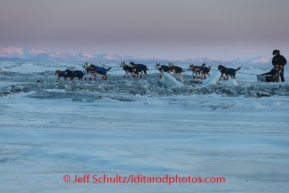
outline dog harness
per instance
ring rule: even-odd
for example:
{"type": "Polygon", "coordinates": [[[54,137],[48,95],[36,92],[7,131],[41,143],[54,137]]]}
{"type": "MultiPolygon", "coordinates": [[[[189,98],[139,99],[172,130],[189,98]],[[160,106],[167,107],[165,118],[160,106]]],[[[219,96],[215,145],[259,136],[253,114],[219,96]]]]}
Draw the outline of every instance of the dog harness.
{"type": "Polygon", "coordinates": [[[65,74],[65,71],[61,71],[61,72],[60,76],[63,77],[70,77],[69,73],[67,74],[65,74]]]}
{"type": "Polygon", "coordinates": [[[95,69],[98,73],[102,74],[106,74],[107,72],[108,71],[104,68],[102,67],[98,67],[98,65],[95,69]]]}

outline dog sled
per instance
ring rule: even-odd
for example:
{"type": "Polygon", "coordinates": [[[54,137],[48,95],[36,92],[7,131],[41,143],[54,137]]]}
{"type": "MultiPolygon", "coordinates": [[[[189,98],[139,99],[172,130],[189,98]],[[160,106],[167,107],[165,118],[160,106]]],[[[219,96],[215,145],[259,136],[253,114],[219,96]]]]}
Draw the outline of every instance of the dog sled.
{"type": "Polygon", "coordinates": [[[257,75],[257,78],[258,82],[279,82],[279,76],[281,72],[282,68],[273,68],[271,71],[263,74],[257,75]]]}

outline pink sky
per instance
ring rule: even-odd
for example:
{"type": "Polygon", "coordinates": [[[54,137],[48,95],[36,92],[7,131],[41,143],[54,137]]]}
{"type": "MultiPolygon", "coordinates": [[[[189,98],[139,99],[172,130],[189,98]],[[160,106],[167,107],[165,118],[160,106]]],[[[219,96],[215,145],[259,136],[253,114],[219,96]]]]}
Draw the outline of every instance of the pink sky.
{"type": "Polygon", "coordinates": [[[55,1],[33,0],[0,0],[0,46],[17,46],[51,50],[56,51],[77,52],[86,51],[96,53],[107,53],[145,57],[153,57],[171,59],[179,59],[204,57],[214,59],[234,59],[239,57],[265,55],[271,54],[273,49],[280,49],[282,54],[289,55],[289,29],[288,22],[289,14],[288,10],[289,0],[217,0],[145,0],[138,1],[126,0],[81,0],[59,0],[55,1]]]}

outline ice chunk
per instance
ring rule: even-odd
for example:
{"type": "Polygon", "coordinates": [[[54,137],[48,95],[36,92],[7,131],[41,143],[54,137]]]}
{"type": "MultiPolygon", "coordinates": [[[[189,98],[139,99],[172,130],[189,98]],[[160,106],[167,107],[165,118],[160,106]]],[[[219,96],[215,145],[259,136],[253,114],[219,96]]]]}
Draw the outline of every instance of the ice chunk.
{"type": "Polygon", "coordinates": [[[160,82],[162,86],[163,85],[165,88],[174,87],[178,87],[185,86],[180,82],[175,79],[177,78],[175,78],[171,75],[168,73],[164,72],[163,75],[164,76],[160,79],[159,84],[160,82]]]}
{"type": "Polygon", "coordinates": [[[183,76],[176,75],[175,77],[177,81],[181,82],[182,84],[184,82],[183,77],[183,76]]]}
{"type": "Polygon", "coordinates": [[[222,85],[229,86],[233,86],[234,87],[239,85],[236,80],[236,79],[229,78],[227,81],[223,81],[222,84],[222,85]]]}
{"type": "Polygon", "coordinates": [[[219,79],[221,76],[221,72],[218,71],[218,72],[211,74],[211,76],[204,80],[202,84],[203,85],[215,85],[219,84],[219,79]]]}
{"type": "Polygon", "coordinates": [[[219,78],[221,77],[221,72],[217,71],[219,72],[217,72],[213,74],[209,77],[203,81],[202,85],[204,86],[209,85],[218,85],[220,84],[226,86],[234,86],[234,87],[239,85],[236,80],[236,79],[229,78],[227,81],[223,81],[219,82],[219,78]]]}

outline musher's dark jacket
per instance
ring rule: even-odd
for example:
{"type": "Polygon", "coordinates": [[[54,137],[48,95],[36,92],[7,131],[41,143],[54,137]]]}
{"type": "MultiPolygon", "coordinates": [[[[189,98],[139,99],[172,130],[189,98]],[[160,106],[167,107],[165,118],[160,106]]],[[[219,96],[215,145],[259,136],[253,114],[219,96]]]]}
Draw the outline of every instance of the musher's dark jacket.
{"type": "Polygon", "coordinates": [[[272,62],[272,64],[275,68],[277,64],[278,65],[279,65],[280,68],[280,65],[283,66],[285,66],[287,62],[285,58],[286,57],[284,57],[281,55],[277,55],[273,57],[272,62]]]}

